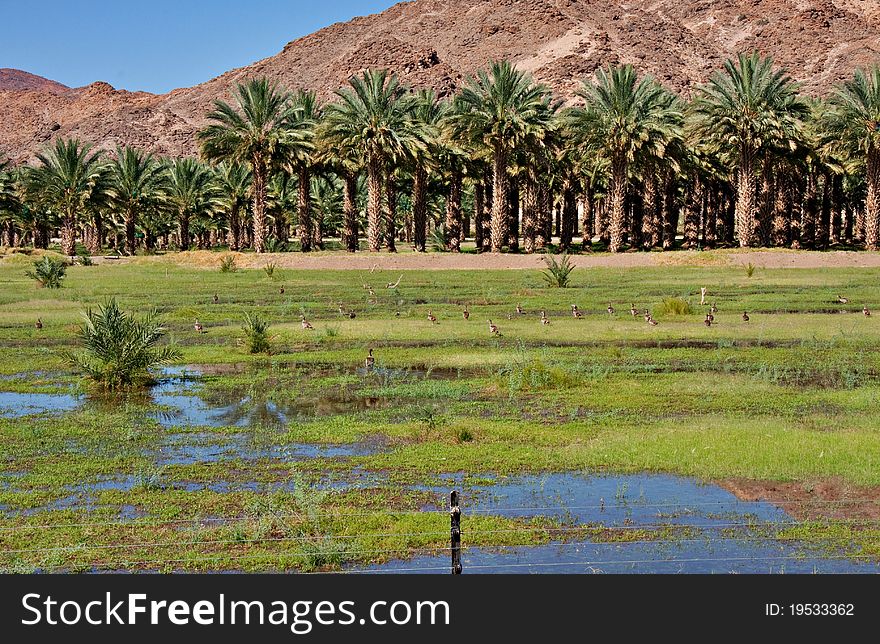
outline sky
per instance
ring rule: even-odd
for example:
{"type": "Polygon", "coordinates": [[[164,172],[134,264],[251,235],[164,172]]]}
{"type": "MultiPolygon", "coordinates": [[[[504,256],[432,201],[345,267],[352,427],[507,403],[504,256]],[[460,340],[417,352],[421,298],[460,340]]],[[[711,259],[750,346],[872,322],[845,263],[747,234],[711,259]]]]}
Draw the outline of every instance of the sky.
{"type": "Polygon", "coordinates": [[[104,80],[119,89],[160,93],[204,82],[231,69],[244,66],[278,53],[288,42],[336,22],[385,10],[398,0],[43,0],[36,2],[17,0],[0,0],[0,15],[4,19],[0,41],[0,67],[20,69],[74,87],[104,80]]]}

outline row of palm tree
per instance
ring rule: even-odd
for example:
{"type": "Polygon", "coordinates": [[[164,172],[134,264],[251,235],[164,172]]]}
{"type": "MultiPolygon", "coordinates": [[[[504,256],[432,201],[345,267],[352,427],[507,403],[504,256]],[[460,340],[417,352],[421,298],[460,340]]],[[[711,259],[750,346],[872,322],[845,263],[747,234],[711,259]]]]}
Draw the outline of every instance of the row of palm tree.
{"type": "Polygon", "coordinates": [[[128,147],[105,156],[74,140],[60,140],[32,166],[0,169],[0,213],[6,212],[5,235],[13,242],[15,221],[28,222],[34,244],[46,243],[49,225],[60,228],[62,252],[73,255],[78,228],[88,245],[100,247],[107,227],[123,237],[125,252],[154,248],[159,237],[175,237],[178,248],[189,249],[194,230],[200,246],[223,244],[236,251],[249,246],[259,253],[288,246],[292,224],[301,251],[322,247],[325,232],[337,233],[344,248],[357,251],[363,227],[369,251],[392,250],[402,238],[420,252],[428,249],[429,229],[444,249],[457,252],[472,233],[479,250],[538,250],[554,243],[569,251],[579,230],[586,248],[597,240],[609,250],[673,248],[681,234],[687,248],[727,244],[823,248],[834,242],[858,243],[877,251],[880,233],[880,66],[858,71],[822,101],[804,97],[792,77],[755,52],[728,61],[687,101],[628,65],[602,69],[582,87],[573,105],[563,106],[548,89],[503,60],[478,73],[454,96],[442,99],[430,91],[412,91],[387,71],[371,70],[354,77],[325,105],[310,91],[289,92],[264,78],[237,85],[234,102],[216,101],[205,128],[197,134],[201,159],[160,159],[128,147]]]}

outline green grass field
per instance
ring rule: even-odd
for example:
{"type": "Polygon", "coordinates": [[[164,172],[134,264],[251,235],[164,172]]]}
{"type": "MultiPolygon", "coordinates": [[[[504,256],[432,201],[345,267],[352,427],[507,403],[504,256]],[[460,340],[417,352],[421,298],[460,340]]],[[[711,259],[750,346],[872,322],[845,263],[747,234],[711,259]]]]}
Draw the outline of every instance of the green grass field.
{"type": "MultiPolygon", "coordinates": [[[[861,306],[880,307],[880,271],[869,269],[760,269],[750,278],[742,267],[715,266],[575,270],[571,289],[546,288],[539,271],[408,271],[395,291],[384,287],[401,273],[358,271],[239,270],[230,273],[160,261],[70,268],[62,290],[40,289],[24,275],[33,258],[11,255],[0,261],[0,391],[39,394],[82,394],[90,399],[72,411],[0,418],[0,568],[14,571],[116,569],[202,570],[333,569],[347,562],[383,561],[416,549],[441,548],[448,535],[448,518],[441,512],[419,512],[433,499],[421,486],[442,484],[444,474],[463,473],[470,477],[555,471],[658,472],[690,476],[709,482],[737,479],[794,484],[804,491],[827,481],[875,498],[880,484],[880,317],[864,317],[861,306]],[[92,392],[64,358],[73,349],[82,313],[113,296],[129,312],[159,311],[188,368],[203,373],[187,391],[219,406],[247,398],[252,419],[245,428],[219,423],[212,427],[161,425],[142,395],[108,401],[92,392]],[[188,436],[194,446],[244,434],[258,456],[157,464],[155,456],[170,435],[188,436]],[[345,457],[289,458],[270,449],[287,444],[343,445],[381,443],[383,448],[345,457]],[[260,312],[272,322],[272,355],[249,356],[241,343],[244,313],[260,312]],[[342,480],[381,474],[375,486],[320,488],[312,484],[332,476],[342,480]],[[667,297],[689,302],[690,315],[660,314],[667,297]],[[700,287],[719,308],[712,328],[702,324],[710,306],[700,306],[700,287]],[[657,327],[630,315],[630,306],[656,312],[657,327]],[[358,371],[371,347],[379,367],[374,374],[358,371]],[[64,501],[90,485],[90,506],[64,501]],[[272,422],[272,412],[281,409],[296,421],[272,422]],[[129,481],[124,487],[95,485],[108,479],[129,481]],[[489,319],[500,327],[500,338],[489,334],[489,319]],[[577,321],[569,310],[574,303],[585,316],[577,321]],[[303,331],[301,314],[315,327],[303,331]],[[539,323],[544,309],[552,324],[539,323]],[[197,319],[207,333],[193,331],[197,319]]],[[[560,526],[554,519],[520,520],[489,515],[472,517],[473,545],[503,545],[526,535],[528,544],[548,542],[560,526]]],[[[858,526],[838,516],[799,528],[798,538],[817,538],[880,557],[880,534],[874,526],[858,526]]],[[[596,538],[648,538],[642,532],[611,537],[594,530],[596,538]]]]}

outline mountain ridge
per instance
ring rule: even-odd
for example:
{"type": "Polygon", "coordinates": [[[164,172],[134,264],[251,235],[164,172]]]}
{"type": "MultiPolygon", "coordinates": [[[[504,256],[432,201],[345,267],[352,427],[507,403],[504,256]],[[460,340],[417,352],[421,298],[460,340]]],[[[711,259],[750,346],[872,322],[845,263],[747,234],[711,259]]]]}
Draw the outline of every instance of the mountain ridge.
{"type": "Polygon", "coordinates": [[[0,123],[0,149],[18,162],[26,161],[56,136],[74,136],[108,149],[123,144],[139,146],[163,155],[195,154],[194,132],[204,124],[204,115],[216,98],[229,98],[232,85],[246,77],[264,75],[292,89],[311,88],[326,100],[352,75],[371,67],[386,67],[399,74],[404,83],[449,94],[462,85],[465,79],[493,59],[508,58],[549,86],[563,99],[570,99],[582,81],[602,65],[630,63],[685,95],[735,53],[757,49],[787,68],[810,95],[823,94],[858,68],[880,60],[880,7],[852,0],[529,0],[416,0],[395,5],[384,12],[338,23],[288,43],[278,54],[223,74],[198,85],[161,94],[121,91],[101,82],[72,90],[58,83],[44,86],[30,78],[31,89],[11,88],[0,82],[0,101],[5,116],[0,123]]]}

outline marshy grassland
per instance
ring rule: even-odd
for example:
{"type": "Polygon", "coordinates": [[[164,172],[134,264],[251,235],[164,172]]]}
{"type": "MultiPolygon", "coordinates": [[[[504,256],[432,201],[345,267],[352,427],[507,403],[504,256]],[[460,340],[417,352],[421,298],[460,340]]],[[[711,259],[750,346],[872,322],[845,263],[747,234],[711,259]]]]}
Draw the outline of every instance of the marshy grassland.
{"type": "MultiPolygon", "coordinates": [[[[765,525],[773,539],[797,539],[846,556],[880,558],[880,318],[862,312],[880,305],[880,270],[863,268],[757,269],[719,264],[575,269],[570,289],[548,288],[538,270],[430,271],[246,269],[182,264],[173,257],[69,267],[61,289],[43,289],[25,275],[34,258],[14,254],[0,260],[0,564],[5,571],[180,570],[332,570],[443,551],[450,526],[440,493],[453,484],[489,487],[511,477],[559,472],[671,474],[725,486],[744,497],[764,498],[787,510],[797,525],[765,525]],[[143,314],[155,308],[181,358],[162,372],[153,391],[102,395],[69,366],[83,312],[113,297],[124,311],[143,314]],[[269,322],[270,353],[251,354],[244,340],[245,315],[257,313],[269,322]],[[712,326],[703,323],[713,304],[718,307],[712,326]],[[374,350],[375,367],[364,368],[369,348],[374,350]],[[647,308],[658,325],[645,322],[647,308]]],[[[693,539],[693,528],[673,524],[621,531],[549,515],[465,514],[465,544],[488,547],[541,544],[580,537],[600,541],[693,539]]]]}

